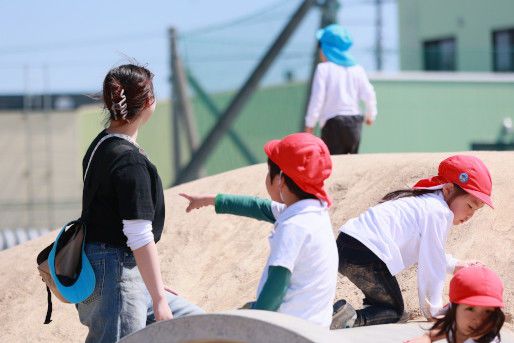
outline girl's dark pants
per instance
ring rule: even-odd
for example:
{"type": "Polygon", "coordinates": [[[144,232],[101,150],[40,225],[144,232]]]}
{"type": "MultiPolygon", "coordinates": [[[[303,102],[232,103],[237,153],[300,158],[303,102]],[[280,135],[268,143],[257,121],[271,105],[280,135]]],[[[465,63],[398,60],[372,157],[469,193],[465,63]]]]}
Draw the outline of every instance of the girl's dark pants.
{"type": "Polygon", "coordinates": [[[354,326],[365,326],[390,323],[396,323],[401,317],[404,310],[404,305],[400,288],[396,279],[389,271],[385,263],[370,250],[356,239],[346,234],[341,232],[337,239],[337,244],[339,255],[339,272],[345,276],[361,290],[365,296],[363,304],[368,306],[362,309],[357,310],[357,317],[354,326]]]}
{"type": "Polygon", "coordinates": [[[331,155],[342,154],[357,154],[360,142],[363,123],[364,119],[362,115],[338,115],[328,120],[323,127],[321,133],[321,137],[329,149],[331,155]]]}

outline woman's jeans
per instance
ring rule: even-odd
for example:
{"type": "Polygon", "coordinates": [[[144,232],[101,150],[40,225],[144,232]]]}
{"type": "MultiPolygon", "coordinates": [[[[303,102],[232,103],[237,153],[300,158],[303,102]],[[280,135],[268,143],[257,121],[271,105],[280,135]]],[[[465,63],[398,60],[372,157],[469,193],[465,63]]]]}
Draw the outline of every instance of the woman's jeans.
{"type": "Polygon", "coordinates": [[[337,244],[339,255],[339,272],[345,276],[361,290],[365,296],[363,303],[366,306],[362,309],[357,310],[357,318],[353,326],[364,326],[391,323],[397,322],[402,316],[404,309],[404,305],[400,288],[396,279],[389,271],[385,263],[370,250],[356,239],[344,233],[340,233],[337,239],[337,244]]]}
{"type": "MultiPolygon", "coordinates": [[[[140,274],[133,254],[129,248],[120,248],[101,243],[87,243],[85,249],[86,254],[94,270],[96,279],[96,286],[91,296],[83,302],[76,305],[81,323],[89,328],[89,332],[85,342],[115,342],[127,335],[142,329],[147,325],[155,322],[152,300],[140,274]]],[[[167,298],[174,317],[205,313],[203,310],[182,298],[166,291],[167,298]]]]}

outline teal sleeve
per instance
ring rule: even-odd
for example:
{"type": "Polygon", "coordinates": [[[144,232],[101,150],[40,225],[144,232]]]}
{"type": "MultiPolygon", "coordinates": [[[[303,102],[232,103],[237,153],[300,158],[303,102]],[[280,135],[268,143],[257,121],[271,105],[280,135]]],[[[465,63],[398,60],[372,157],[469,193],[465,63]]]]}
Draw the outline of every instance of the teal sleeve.
{"type": "Polygon", "coordinates": [[[231,214],[244,216],[272,223],[276,221],[271,209],[271,200],[256,197],[239,195],[217,194],[215,201],[215,209],[216,213],[231,214]]]}
{"type": "Polygon", "coordinates": [[[252,308],[256,309],[272,311],[277,311],[280,306],[290,284],[291,272],[286,268],[279,266],[270,266],[268,270],[268,276],[266,281],[256,302],[252,308]]]}

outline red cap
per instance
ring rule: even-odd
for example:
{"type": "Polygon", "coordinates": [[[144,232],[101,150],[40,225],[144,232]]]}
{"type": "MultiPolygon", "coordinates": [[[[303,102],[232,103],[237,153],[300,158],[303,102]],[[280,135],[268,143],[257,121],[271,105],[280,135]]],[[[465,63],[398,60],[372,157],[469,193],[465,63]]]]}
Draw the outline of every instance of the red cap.
{"type": "Polygon", "coordinates": [[[455,155],[444,160],[439,164],[438,176],[420,180],[414,185],[413,189],[424,189],[442,185],[449,182],[457,184],[468,193],[474,196],[482,201],[492,208],[494,208],[491,199],[492,183],[490,174],[484,163],[477,157],[466,155],[455,155]]]}
{"type": "Polygon", "coordinates": [[[332,168],[332,164],[329,150],[323,141],[317,137],[309,133],[296,133],[287,136],[281,140],[272,140],[265,145],[264,150],[268,157],[305,192],[309,193],[326,202],[330,208],[332,202],[331,199],[324,189],[324,181],[330,176],[332,168]]]}
{"type": "Polygon", "coordinates": [[[450,286],[449,297],[451,302],[456,303],[474,306],[493,307],[504,307],[503,298],[503,285],[501,279],[494,272],[486,267],[467,267],[460,270],[456,273],[450,282],[450,286]]]}

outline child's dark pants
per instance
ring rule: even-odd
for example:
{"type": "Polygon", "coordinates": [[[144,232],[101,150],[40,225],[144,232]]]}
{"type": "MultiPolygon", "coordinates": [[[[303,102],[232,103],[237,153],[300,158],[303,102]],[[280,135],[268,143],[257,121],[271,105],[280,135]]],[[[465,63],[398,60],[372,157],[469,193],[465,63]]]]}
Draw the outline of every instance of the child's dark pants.
{"type": "Polygon", "coordinates": [[[363,304],[368,306],[362,309],[357,310],[357,318],[353,326],[365,326],[390,323],[396,323],[401,317],[404,310],[404,305],[400,288],[396,279],[389,271],[385,263],[370,250],[356,239],[344,233],[340,233],[337,239],[337,244],[339,255],[339,272],[345,276],[353,283],[364,293],[365,297],[363,304]]]}
{"type": "Polygon", "coordinates": [[[331,155],[344,154],[357,154],[361,138],[362,127],[364,119],[363,115],[338,115],[328,120],[323,127],[321,133],[321,137],[329,149],[331,155]]]}

